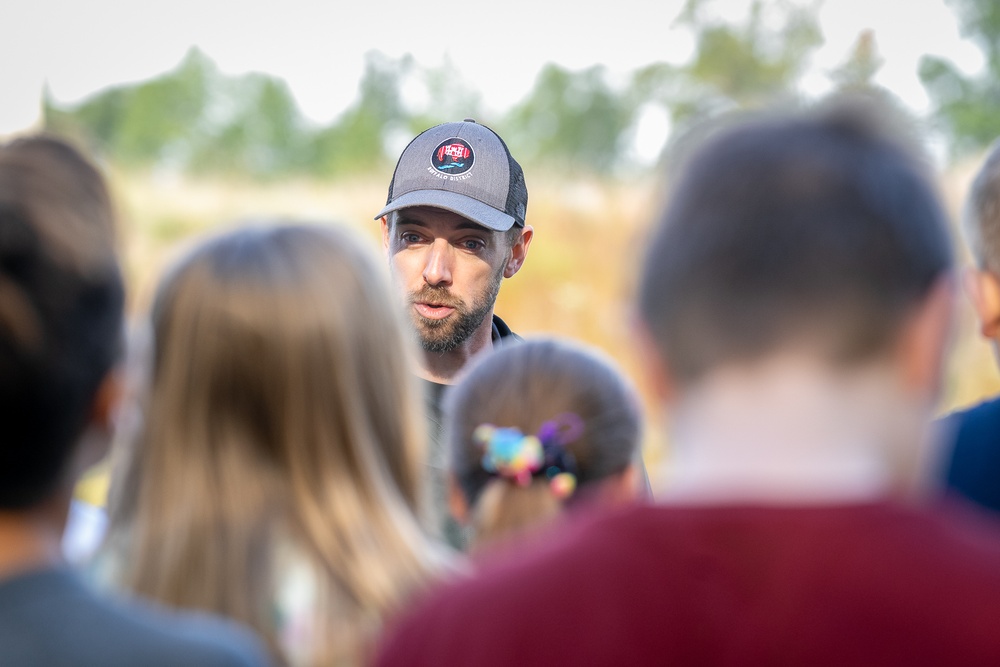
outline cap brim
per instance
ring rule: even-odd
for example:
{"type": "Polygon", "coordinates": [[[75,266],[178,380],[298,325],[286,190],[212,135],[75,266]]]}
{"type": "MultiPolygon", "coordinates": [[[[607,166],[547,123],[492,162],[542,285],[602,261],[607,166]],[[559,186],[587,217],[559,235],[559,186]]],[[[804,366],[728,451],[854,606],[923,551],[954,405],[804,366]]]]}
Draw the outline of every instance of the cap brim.
{"type": "Polygon", "coordinates": [[[400,196],[387,205],[375,216],[376,220],[393,211],[416,206],[427,206],[439,208],[452,212],[494,231],[506,231],[518,223],[515,218],[484,203],[465,195],[443,190],[416,190],[400,196]]]}

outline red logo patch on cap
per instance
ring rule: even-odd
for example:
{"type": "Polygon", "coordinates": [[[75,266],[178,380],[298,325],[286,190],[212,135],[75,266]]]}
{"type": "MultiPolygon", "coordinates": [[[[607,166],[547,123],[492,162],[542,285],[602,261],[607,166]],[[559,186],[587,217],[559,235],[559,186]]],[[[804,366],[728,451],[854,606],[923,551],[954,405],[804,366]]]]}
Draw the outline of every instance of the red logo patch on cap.
{"type": "Polygon", "coordinates": [[[431,155],[431,164],[438,172],[446,174],[462,174],[468,172],[473,166],[475,159],[474,151],[468,142],[462,139],[453,137],[441,142],[431,155]]]}

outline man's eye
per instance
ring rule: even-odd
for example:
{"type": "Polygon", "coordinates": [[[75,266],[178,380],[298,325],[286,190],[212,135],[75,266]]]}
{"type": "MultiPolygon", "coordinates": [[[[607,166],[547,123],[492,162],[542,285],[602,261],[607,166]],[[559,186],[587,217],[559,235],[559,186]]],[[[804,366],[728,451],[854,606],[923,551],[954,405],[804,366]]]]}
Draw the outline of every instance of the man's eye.
{"type": "Polygon", "coordinates": [[[463,242],[464,247],[469,250],[478,250],[486,246],[481,240],[470,239],[463,242]]]}
{"type": "Polygon", "coordinates": [[[401,240],[405,243],[411,244],[419,242],[420,238],[417,234],[411,233],[405,233],[401,235],[401,240]]]}

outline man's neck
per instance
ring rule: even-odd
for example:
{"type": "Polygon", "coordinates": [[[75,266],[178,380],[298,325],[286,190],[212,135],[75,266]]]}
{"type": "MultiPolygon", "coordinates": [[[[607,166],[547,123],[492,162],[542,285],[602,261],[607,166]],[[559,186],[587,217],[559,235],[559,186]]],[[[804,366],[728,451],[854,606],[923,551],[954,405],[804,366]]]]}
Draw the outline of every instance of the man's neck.
{"type": "Polygon", "coordinates": [[[47,501],[37,507],[22,511],[0,510],[0,580],[27,571],[53,566],[62,561],[61,548],[61,536],[64,529],[70,501],[69,496],[60,494],[59,498],[47,501]]]}
{"type": "Polygon", "coordinates": [[[872,501],[912,489],[919,476],[917,449],[923,446],[920,407],[901,396],[888,369],[880,368],[839,373],[792,358],[712,377],[684,396],[671,417],[672,466],[666,471],[667,483],[663,497],[667,502],[797,504],[821,504],[872,501]]]}
{"type": "Polygon", "coordinates": [[[456,376],[474,356],[481,352],[492,348],[492,339],[493,321],[491,312],[484,320],[483,324],[465,341],[452,351],[442,353],[423,351],[422,358],[423,362],[418,370],[418,375],[425,380],[441,384],[451,384],[456,376]]]}

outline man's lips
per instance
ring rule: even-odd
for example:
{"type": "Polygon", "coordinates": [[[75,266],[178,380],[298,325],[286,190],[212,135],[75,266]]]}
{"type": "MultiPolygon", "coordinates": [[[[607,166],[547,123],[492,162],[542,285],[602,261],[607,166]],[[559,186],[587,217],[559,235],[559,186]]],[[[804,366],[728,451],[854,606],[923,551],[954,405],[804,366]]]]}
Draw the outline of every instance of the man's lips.
{"type": "Polygon", "coordinates": [[[414,307],[419,314],[425,318],[434,320],[443,319],[453,313],[455,308],[450,306],[423,302],[415,302],[414,307]]]}

